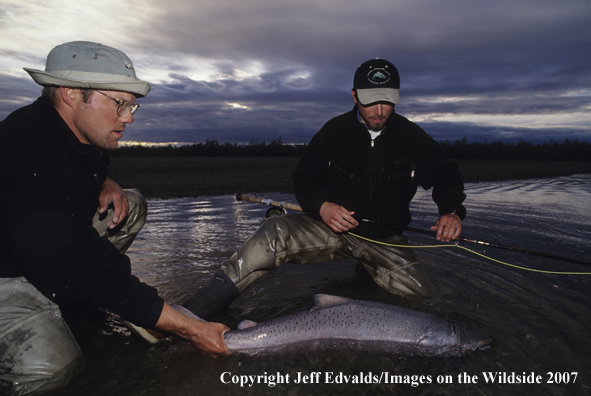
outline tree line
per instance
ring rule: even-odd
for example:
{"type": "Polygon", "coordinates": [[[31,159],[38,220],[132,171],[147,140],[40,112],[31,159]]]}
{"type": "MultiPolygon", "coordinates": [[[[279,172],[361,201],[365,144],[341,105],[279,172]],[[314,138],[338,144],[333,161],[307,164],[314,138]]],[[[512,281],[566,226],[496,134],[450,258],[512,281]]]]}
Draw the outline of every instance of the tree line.
{"type": "MultiPolygon", "coordinates": [[[[446,140],[440,142],[446,152],[447,157],[453,159],[515,160],[585,161],[591,161],[591,143],[574,139],[566,139],[561,143],[553,141],[536,144],[521,140],[516,143],[512,143],[496,141],[492,142],[475,142],[469,143],[466,138],[454,141],[446,140]]],[[[286,144],[280,138],[267,143],[254,140],[247,144],[229,143],[221,143],[215,140],[208,140],[204,143],[196,143],[191,145],[146,146],[142,145],[124,146],[111,151],[111,156],[203,156],[251,156],[255,157],[276,156],[300,156],[305,148],[306,144],[286,144]]]]}
{"type": "Polygon", "coordinates": [[[457,159],[511,160],[538,160],[561,161],[591,161],[591,143],[584,141],[580,142],[576,139],[566,139],[561,143],[553,141],[536,144],[521,140],[516,143],[506,143],[498,141],[481,143],[478,142],[468,143],[466,138],[452,142],[448,140],[440,142],[445,149],[448,158],[457,159]]]}
{"type": "Polygon", "coordinates": [[[205,157],[210,156],[250,156],[254,157],[277,156],[300,156],[306,145],[298,144],[285,144],[280,138],[267,143],[254,140],[248,144],[228,143],[221,143],[215,140],[208,140],[204,143],[197,143],[190,145],[145,146],[143,145],[123,146],[111,151],[110,156],[177,156],[201,156],[205,157]]]}

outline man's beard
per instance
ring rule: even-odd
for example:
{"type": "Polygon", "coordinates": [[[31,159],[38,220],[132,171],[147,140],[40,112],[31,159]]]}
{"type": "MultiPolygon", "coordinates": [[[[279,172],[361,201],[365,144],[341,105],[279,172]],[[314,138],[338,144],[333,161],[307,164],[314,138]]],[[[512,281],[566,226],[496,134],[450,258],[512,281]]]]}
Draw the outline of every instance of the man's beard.
{"type": "Polygon", "coordinates": [[[383,117],[379,118],[379,122],[377,125],[376,123],[371,121],[371,119],[368,119],[362,116],[362,118],[364,121],[369,130],[376,132],[378,132],[382,130],[385,126],[385,124],[387,120],[387,118],[383,117]]]}

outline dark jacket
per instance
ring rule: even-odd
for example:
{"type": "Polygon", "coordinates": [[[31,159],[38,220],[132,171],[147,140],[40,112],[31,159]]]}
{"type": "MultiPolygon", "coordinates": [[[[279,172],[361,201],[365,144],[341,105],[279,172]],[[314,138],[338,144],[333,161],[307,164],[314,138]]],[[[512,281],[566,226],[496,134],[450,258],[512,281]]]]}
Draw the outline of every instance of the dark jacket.
{"type": "Polygon", "coordinates": [[[336,203],[351,211],[355,211],[355,218],[361,223],[353,232],[368,238],[384,238],[401,232],[411,221],[409,205],[419,185],[426,189],[433,188],[432,197],[438,206],[440,215],[454,211],[463,219],[467,213],[462,203],[465,198],[462,182],[456,164],[445,159],[442,147],[417,125],[393,112],[382,132],[373,142],[367,128],[357,118],[357,106],[353,110],[328,121],[309,143],[293,172],[294,190],[296,198],[304,210],[318,217],[320,208],[324,202],[336,203]],[[361,221],[363,218],[374,223],[361,221]]]}
{"type": "Polygon", "coordinates": [[[142,283],[131,273],[130,259],[121,253],[105,238],[101,238],[92,226],[92,219],[97,209],[100,189],[107,176],[108,159],[105,152],[93,146],[80,143],[49,101],[42,97],[33,104],[17,110],[0,123],[0,204],[3,212],[0,218],[0,277],[25,277],[36,287],[45,293],[52,293],[61,298],[106,308],[141,326],[151,327],[158,321],[164,303],[154,288],[142,283]]]}

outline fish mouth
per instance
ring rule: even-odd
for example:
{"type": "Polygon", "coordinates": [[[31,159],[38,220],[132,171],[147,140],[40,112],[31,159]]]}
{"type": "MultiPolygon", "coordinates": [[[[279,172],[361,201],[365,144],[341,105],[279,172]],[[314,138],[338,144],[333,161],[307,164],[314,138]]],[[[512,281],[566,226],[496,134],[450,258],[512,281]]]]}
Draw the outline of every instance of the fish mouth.
{"type": "Polygon", "coordinates": [[[488,344],[484,344],[476,348],[475,351],[483,351],[487,350],[491,348],[491,346],[487,343],[488,344]]]}
{"type": "Polygon", "coordinates": [[[490,337],[486,335],[476,331],[470,330],[452,324],[453,328],[453,333],[456,333],[459,344],[461,346],[463,345],[466,349],[477,350],[481,350],[481,348],[486,347],[491,341],[490,337]]]}
{"type": "Polygon", "coordinates": [[[482,336],[483,338],[478,344],[478,348],[483,347],[490,347],[490,345],[489,345],[492,341],[492,339],[490,337],[486,336],[482,336]]]}
{"type": "Polygon", "coordinates": [[[473,350],[485,350],[490,348],[490,344],[491,340],[490,337],[474,332],[468,332],[464,335],[466,338],[466,345],[471,345],[473,350]]]}

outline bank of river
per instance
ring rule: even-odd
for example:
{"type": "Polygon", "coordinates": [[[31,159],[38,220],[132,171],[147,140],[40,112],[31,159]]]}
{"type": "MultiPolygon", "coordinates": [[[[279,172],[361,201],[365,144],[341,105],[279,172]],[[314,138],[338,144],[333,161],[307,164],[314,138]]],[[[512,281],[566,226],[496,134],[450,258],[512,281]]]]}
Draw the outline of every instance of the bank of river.
{"type": "MultiPolygon", "coordinates": [[[[168,199],[173,198],[231,195],[240,192],[256,193],[277,192],[288,194],[292,193],[291,173],[298,159],[294,157],[112,157],[110,169],[113,179],[125,188],[138,188],[146,198],[168,199]]],[[[516,180],[565,176],[576,174],[591,174],[591,162],[539,161],[506,161],[460,160],[458,163],[464,182],[474,182],[516,180]]]]}

